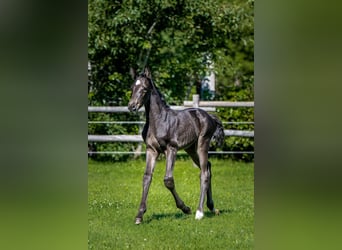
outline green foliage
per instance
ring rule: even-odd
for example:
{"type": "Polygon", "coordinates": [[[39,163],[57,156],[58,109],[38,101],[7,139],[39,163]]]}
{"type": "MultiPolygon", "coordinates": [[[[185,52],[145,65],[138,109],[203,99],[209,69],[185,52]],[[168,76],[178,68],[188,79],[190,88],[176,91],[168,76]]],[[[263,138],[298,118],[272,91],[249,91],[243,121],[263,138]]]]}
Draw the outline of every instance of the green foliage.
{"type": "MultiPolygon", "coordinates": [[[[254,108],[217,108],[216,114],[220,117],[222,121],[229,122],[254,122],[254,108]]],[[[227,137],[221,150],[228,151],[254,151],[254,138],[246,137],[227,137]]],[[[247,88],[232,86],[226,87],[232,91],[222,92],[220,93],[226,93],[226,95],[220,95],[221,100],[242,101],[248,101],[253,100],[253,91],[248,89],[249,85],[248,84],[247,88]]],[[[229,124],[224,126],[226,130],[227,129],[241,130],[245,130],[254,131],[254,124],[229,124]]],[[[233,159],[237,159],[247,161],[251,161],[255,158],[253,154],[235,154],[226,156],[233,159]]]]}
{"type": "Polygon", "coordinates": [[[95,249],[228,249],[253,249],[254,235],[254,168],[252,163],[243,163],[224,160],[212,160],[212,184],[215,207],[221,211],[220,216],[214,216],[205,207],[205,217],[199,221],[194,219],[199,197],[199,169],[192,166],[192,160],[176,161],[174,175],[177,192],[187,205],[191,207],[192,215],[184,215],[176,206],[171,194],[164,186],[163,180],[165,172],[165,159],[157,162],[148,198],[148,209],[144,217],[144,222],[140,225],[134,225],[134,219],[138,209],[142,189],[141,185],[143,176],[145,163],[141,161],[118,162],[107,164],[90,161],[88,165],[88,216],[89,220],[88,235],[88,249],[95,249]]]}
{"type": "MultiPolygon", "coordinates": [[[[107,123],[105,124],[101,123],[101,124],[96,123],[94,124],[88,124],[88,133],[96,135],[109,135],[132,134],[139,134],[139,125],[135,124],[124,125],[118,124],[107,123]]],[[[133,151],[136,146],[136,143],[122,143],[116,142],[112,143],[100,142],[93,142],[89,143],[88,147],[90,151],[119,151],[123,152],[128,151],[133,151]]],[[[140,119],[139,115],[133,115],[126,113],[115,114],[101,113],[88,113],[88,119],[91,121],[135,121],[140,119]]],[[[127,160],[130,156],[126,154],[94,154],[90,156],[94,159],[105,161],[109,160],[114,161],[123,160],[127,160]]]]}
{"type": "MultiPolygon", "coordinates": [[[[208,66],[213,62],[216,75],[216,100],[253,100],[254,68],[254,49],[253,0],[220,0],[195,0],[185,1],[163,0],[117,0],[113,1],[89,0],[88,5],[88,57],[91,64],[90,79],[88,83],[88,104],[95,106],[107,105],[112,106],[126,106],[130,96],[130,87],[132,80],[129,71],[130,67],[136,68],[139,73],[147,62],[151,69],[154,79],[169,105],[182,105],[183,101],[191,99],[191,94],[195,92],[196,85],[208,72],[208,66]]],[[[103,126],[97,130],[101,130],[106,134],[119,131],[127,132],[125,126],[111,128],[111,132],[103,126]]],[[[222,120],[226,120],[227,114],[222,112],[222,120]]],[[[116,116],[112,114],[112,119],[120,120],[116,116]]],[[[234,119],[242,120],[235,116],[234,119]]]]}

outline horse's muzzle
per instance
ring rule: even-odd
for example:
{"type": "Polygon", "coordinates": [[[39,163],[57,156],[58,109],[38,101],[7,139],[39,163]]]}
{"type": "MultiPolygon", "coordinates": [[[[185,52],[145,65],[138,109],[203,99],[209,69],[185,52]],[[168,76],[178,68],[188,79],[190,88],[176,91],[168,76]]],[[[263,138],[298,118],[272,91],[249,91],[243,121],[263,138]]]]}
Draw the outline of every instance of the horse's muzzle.
{"type": "Polygon", "coordinates": [[[136,107],[134,106],[128,106],[128,108],[130,112],[134,112],[137,111],[136,107]]]}
{"type": "Polygon", "coordinates": [[[136,112],[139,108],[138,109],[139,105],[137,103],[129,102],[128,107],[129,111],[132,112],[136,112]]]}

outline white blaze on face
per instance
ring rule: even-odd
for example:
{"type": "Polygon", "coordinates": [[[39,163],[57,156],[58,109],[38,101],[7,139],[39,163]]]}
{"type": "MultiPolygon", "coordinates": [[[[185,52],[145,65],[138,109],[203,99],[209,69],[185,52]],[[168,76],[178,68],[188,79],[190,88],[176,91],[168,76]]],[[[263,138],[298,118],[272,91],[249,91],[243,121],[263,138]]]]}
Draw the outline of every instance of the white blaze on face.
{"type": "Polygon", "coordinates": [[[136,86],[137,84],[137,86],[141,84],[141,81],[139,80],[137,80],[135,84],[136,86]]]}

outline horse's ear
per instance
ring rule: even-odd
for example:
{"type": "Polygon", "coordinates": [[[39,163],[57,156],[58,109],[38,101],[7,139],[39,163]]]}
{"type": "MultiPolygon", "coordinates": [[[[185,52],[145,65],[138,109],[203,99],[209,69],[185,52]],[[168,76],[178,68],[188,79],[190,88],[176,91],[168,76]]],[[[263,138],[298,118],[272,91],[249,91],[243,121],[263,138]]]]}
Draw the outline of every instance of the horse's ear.
{"type": "Polygon", "coordinates": [[[136,70],[132,67],[130,67],[130,74],[133,80],[136,78],[136,70]]]}
{"type": "Polygon", "coordinates": [[[145,67],[144,72],[144,73],[146,76],[147,77],[151,79],[152,79],[152,77],[150,69],[147,67],[145,67]]]}

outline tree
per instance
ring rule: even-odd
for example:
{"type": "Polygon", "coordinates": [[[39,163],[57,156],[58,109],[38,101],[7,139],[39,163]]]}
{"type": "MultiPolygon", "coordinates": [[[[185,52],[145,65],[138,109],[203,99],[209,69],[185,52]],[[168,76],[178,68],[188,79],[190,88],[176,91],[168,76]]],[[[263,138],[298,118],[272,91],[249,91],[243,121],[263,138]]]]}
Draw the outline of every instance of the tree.
{"type": "Polygon", "coordinates": [[[129,68],[133,66],[141,70],[148,55],[148,63],[159,86],[169,102],[179,104],[183,101],[188,89],[198,78],[203,76],[207,68],[208,59],[215,63],[220,82],[252,81],[253,71],[253,1],[227,1],[201,0],[183,1],[161,0],[111,1],[89,0],[89,58],[92,66],[93,90],[89,95],[90,102],[109,105],[125,105],[128,100],[127,90],[129,89],[129,68]]]}
{"type": "Polygon", "coordinates": [[[217,79],[217,92],[216,99],[225,100],[238,99],[233,93],[244,92],[243,99],[253,100],[253,63],[254,59],[253,16],[254,0],[219,1],[211,0],[116,0],[112,1],[98,0],[89,0],[88,7],[88,19],[89,23],[88,34],[88,55],[91,66],[91,78],[88,97],[89,105],[127,105],[132,81],[129,74],[130,67],[134,67],[141,71],[146,63],[151,69],[154,79],[169,104],[180,105],[196,91],[196,83],[205,75],[210,63],[214,62],[217,79]]]}

